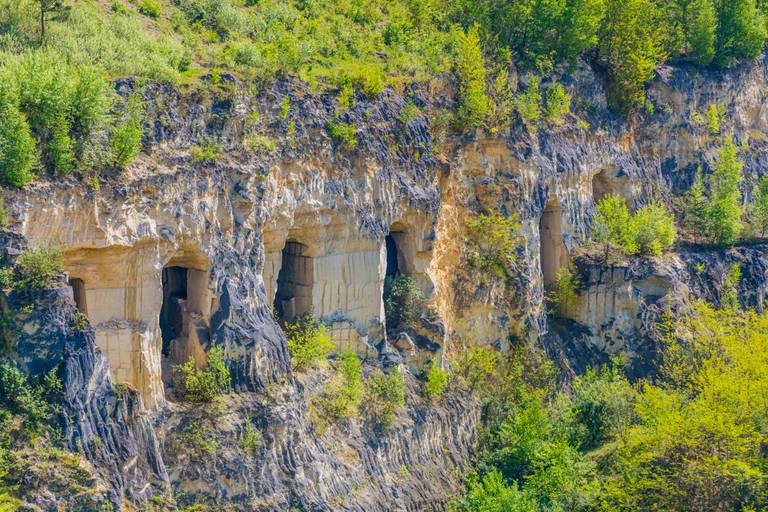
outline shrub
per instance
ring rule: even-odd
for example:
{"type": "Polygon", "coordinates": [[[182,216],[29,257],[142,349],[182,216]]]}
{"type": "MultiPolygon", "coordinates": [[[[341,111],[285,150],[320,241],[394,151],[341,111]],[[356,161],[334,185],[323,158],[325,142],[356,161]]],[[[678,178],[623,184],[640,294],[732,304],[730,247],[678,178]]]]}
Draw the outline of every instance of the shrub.
{"type": "Polygon", "coordinates": [[[579,275],[573,272],[570,268],[564,267],[557,270],[555,288],[548,295],[548,299],[561,315],[567,315],[570,309],[575,306],[578,296],[578,290],[581,284],[579,275]]]}
{"type": "Polygon", "coordinates": [[[63,272],[63,260],[61,252],[57,247],[39,247],[34,249],[26,249],[18,256],[17,262],[18,284],[23,287],[29,287],[35,289],[40,289],[49,286],[55,279],[59,275],[63,272]]]}
{"type": "Polygon", "coordinates": [[[578,420],[585,428],[580,443],[583,450],[591,450],[619,436],[632,422],[635,418],[634,404],[635,394],[633,387],[621,373],[619,367],[614,365],[610,367],[604,367],[598,371],[590,370],[575,380],[571,400],[571,404],[578,420]]]}
{"type": "Polygon", "coordinates": [[[753,203],[752,222],[756,230],[761,236],[765,236],[766,232],[768,229],[768,174],[764,174],[760,179],[753,192],[753,203]]]}
{"type": "Polygon", "coordinates": [[[219,443],[213,436],[210,429],[202,424],[201,421],[193,421],[188,424],[181,432],[178,439],[181,445],[185,447],[190,448],[201,455],[211,456],[215,455],[219,447],[219,443]]]}
{"type": "Polygon", "coordinates": [[[563,118],[570,112],[571,98],[567,91],[562,85],[556,83],[547,89],[546,96],[546,102],[544,114],[546,120],[551,123],[557,125],[562,125],[564,121],[563,118]]]}
{"type": "Polygon", "coordinates": [[[516,104],[517,111],[522,121],[531,129],[535,129],[535,126],[539,121],[541,117],[541,101],[540,82],[538,76],[534,75],[530,78],[528,86],[525,92],[517,95],[516,104]]]}
{"type": "Polygon", "coordinates": [[[741,219],[742,215],[740,186],[742,178],[743,161],[737,156],[737,149],[730,136],[724,139],[712,174],[709,179],[710,189],[710,201],[705,213],[707,221],[706,225],[709,231],[708,236],[719,245],[732,245],[741,233],[742,227],[741,219]]]}
{"type": "Polygon", "coordinates": [[[4,204],[4,202],[2,198],[0,198],[0,230],[1,230],[7,226],[8,220],[8,211],[4,204]]]}
{"type": "Polygon", "coordinates": [[[725,309],[736,310],[740,309],[740,303],[738,291],[738,285],[741,280],[741,268],[738,263],[734,263],[726,273],[720,295],[720,299],[721,307],[725,309]]]}
{"type": "Polygon", "coordinates": [[[714,103],[710,104],[706,113],[706,122],[708,129],[709,133],[714,136],[720,134],[721,120],[724,115],[724,107],[718,107],[718,105],[714,103]]]}
{"type": "Polygon", "coordinates": [[[323,392],[317,401],[318,407],[322,412],[324,419],[333,422],[346,418],[356,416],[363,399],[364,391],[362,372],[362,365],[356,353],[352,349],[347,349],[341,354],[340,363],[332,380],[323,392]]]}
{"type": "Polygon", "coordinates": [[[256,154],[261,154],[273,152],[276,148],[276,142],[268,136],[261,134],[253,133],[245,136],[245,143],[248,150],[256,154]]]}
{"type": "Polygon", "coordinates": [[[231,383],[231,377],[225,362],[222,349],[215,347],[208,352],[208,361],[206,369],[198,369],[194,358],[190,356],[189,361],[178,367],[178,371],[181,376],[181,384],[184,397],[188,400],[196,402],[210,402],[220,395],[228,391],[231,383]]]}
{"type": "Polygon", "coordinates": [[[201,163],[213,163],[220,158],[222,149],[220,144],[214,140],[208,139],[204,139],[200,144],[193,147],[191,151],[191,155],[194,162],[201,163]]]}
{"type": "Polygon", "coordinates": [[[463,130],[469,130],[482,126],[488,111],[488,99],[485,93],[485,79],[486,73],[484,57],[480,46],[479,31],[478,26],[474,26],[466,32],[460,29],[454,29],[456,51],[455,60],[455,71],[458,78],[458,101],[459,105],[456,117],[457,124],[463,130]]]}
{"type": "Polygon", "coordinates": [[[122,168],[134,161],[138,156],[141,150],[141,145],[143,133],[143,129],[142,120],[144,112],[144,106],[143,101],[139,95],[134,93],[129,96],[127,100],[127,107],[123,119],[117,125],[113,127],[109,144],[112,163],[118,167],[122,168]]]}
{"type": "Polygon", "coordinates": [[[510,81],[509,72],[505,64],[498,69],[491,85],[490,99],[488,103],[488,111],[486,117],[486,124],[489,130],[493,134],[502,132],[507,130],[511,124],[515,100],[510,81]]]}
{"type": "Polygon", "coordinates": [[[452,510],[456,512],[538,512],[540,509],[534,496],[529,492],[519,489],[517,482],[507,483],[499,470],[494,469],[480,478],[475,473],[469,476],[467,485],[468,487],[466,496],[459,502],[454,503],[452,510]]]}
{"type": "Polygon", "coordinates": [[[33,170],[36,160],[36,146],[30,131],[30,127],[25,116],[18,110],[17,98],[10,97],[12,93],[0,84],[0,178],[6,184],[21,188],[34,178],[33,170]]]}
{"type": "Polygon", "coordinates": [[[263,435],[262,431],[253,427],[248,419],[246,419],[245,426],[241,443],[243,449],[247,454],[254,455],[258,448],[260,448],[263,444],[263,435]]]}
{"type": "Polygon", "coordinates": [[[390,428],[393,424],[396,413],[400,410],[405,407],[405,380],[399,369],[395,368],[386,373],[379,371],[371,376],[367,381],[366,404],[373,418],[378,422],[380,426],[386,429],[390,428]]]}
{"type": "Polygon", "coordinates": [[[14,413],[26,416],[26,420],[33,426],[49,417],[49,408],[42,394],[42,388],[30,385],[26,377],[19,368],[9,362],[2,362],[0,366],[0,404],[14,413]]]}
{"type": "Polygon", "coordinates": [[[519,242],[519,235],[520,223],[516,214],[505,216],[496,212],[488,214],[480,214],[469,217],[465,222],[466,230],[466,245],[468,252],[468,261],[472,266],[485,271],[491,271],[502,277],[508,277],[511,267],[517,259],[517,249],[519,242]]]}
{"type": "Polygon", "coordinates": [[[384,301],[387,329],[393,331],[397,329],[408,329],[416,327],[425,304],[425,297],[423,293],[418,287],[415,280],[411,277],[406,275],[401,275],[394,278],[386,278],[384,289],[384,301]]]}
{"type": "Polygon", "coordinates": [[[449,378],[449,374],[447,370],[441,368],[433,361],[426,375],[425,390],[428,397],[433,400],[438,399],[443,393],[448,384],[449,378]]]}
{"type": "Polygon", "coordinates": [[[356,128],[354,124],[350,124],[339,122],[327,121],[326,126],[328,132],[332,139],[341,144],[349,150],[353,150],[356,145],[356,128]]]}
{"type": "Polygon", "coordinates": [[[609,194],[601,199],[596,206],[596,215],[593,222],[592,231],[593,239],[598,242],[604,244],[605,250],[605,260],[607,261],[611,247],[618,247],[622,249],[626,252],[633,252],[631,245],[632,242],[629,236],[628,231],[630,216],[625,199],[615,194],[609,194]]]}
{"type": "Polygon", "coordinates": [[[633,238],[633,246],[640,255],[661,256],[664,250],[670,247],[676,239],[676,231],[673,215],[667,211],[661,203],[654,202],[638,210],[631,218],[629,230],[633,238]]]}
{"type": "Polygon", "coordinates": [[[138,7],[138,11],[142,14],[149,17],[154,18],[159,18],[162,12],[162,8],[160,2],[156,0],[141,0],[138,7]]]}
{"type": "Polygon", "coordinates": [[[325,360],[335,347],[325,325],[307,315],[303,315],[296,318],[293,323],[286,324],[284,328],[288,341],[288,347],[291,357],[293,370],[300,371],[316,366],[325,360]]]}
{"type": "Polygon", "coordinates": [[[633,215],[630,215],[624,199],[614,194],[610,194],[597,203],[597,213],[593,226],[593,236],[595,240],[605,244],[605,259],[607,260],[610,248],[615,247],[619,249],[625,254],[639,254],[645,256],[660,256],[666,248],[670,247],[674,243],[676,236],[676,231],[673,214],[668,213],[662,204],[655,202],[642,208],[633,215]]]}

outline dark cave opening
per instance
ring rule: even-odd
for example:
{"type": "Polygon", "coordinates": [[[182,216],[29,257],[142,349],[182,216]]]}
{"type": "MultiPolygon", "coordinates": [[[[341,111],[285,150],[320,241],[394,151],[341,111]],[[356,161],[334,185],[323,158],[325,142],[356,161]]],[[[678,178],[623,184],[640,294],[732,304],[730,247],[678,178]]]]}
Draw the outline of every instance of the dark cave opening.
{"type": "Polygon", "coordinates": [[[164,356],[169,356],[170,342],[181,335],[183,331],[182,301],[187,301],[188,268],[176,266],[171,266],[163,269],[162,274],[162,279],[163,301],[160,314],[160,327],[162,335],[162,352],[164,356]]]}
{"type": "Polygon", "coordinates": [[[86,296],[85,285],[83,280],[79,278],[70,278],[69,281],[69,286],[72,288],[74,301],[77,308],[82,314],[87,315],[87,305],[86,296]]]}
{"type": "Polygon", "coordinates": [[[282,254],[282,262],[277,281],[277,288],[274,303],[274,307],[279,319],[284,322],[288,322],[297,316],[311,313],[313,276],[313,265],[312,258],[304,255],[308,247],[298,242],[290,241],[285,244],[282,254]]]}

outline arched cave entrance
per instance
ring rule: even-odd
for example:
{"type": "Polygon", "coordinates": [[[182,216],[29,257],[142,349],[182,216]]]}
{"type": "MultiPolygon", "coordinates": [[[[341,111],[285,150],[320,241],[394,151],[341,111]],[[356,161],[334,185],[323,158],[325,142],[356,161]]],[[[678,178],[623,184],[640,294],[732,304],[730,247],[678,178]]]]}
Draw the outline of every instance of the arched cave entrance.
{"type": "Polygon", "coordinates": [[[79,278],[70,278],[69,281],[69,286],[72,288],[74,301],[77,308],[82,314],[87,315],[87,304],[85,284],[83,280],[79,278]]]}
{"type": "Polygon", "coordinates": [[[539,223],[540,235],[540,258],[544,284],[546,286],[550,286],[556,283],[558,270],[568,266],[568,254],[563,240],[562,229],[562,211],[559,203],[556,198],[552,198],[547,204],[539,223]]]}
{"type": "Polygon", "coordinates": [[[277,285],[274,302],[274,307],[279,319],[284,322],[291,321],[295,316],[311,313],[312,309],[313,263],[312,258],[304,255],[308,248],[303,244],[293,241],[287,241],[282,252],[282,263],[278,274],[277,285]]]}
{"type": "Polygon", "coordinates": [[[393,235],[390,233],[385,237],[386,257],[386,264],[385,279],[392,279],[396,277],[400,274],[399,262],[398,264],[399,257],[397,245],[396,241],[393,235]]]}
{"type": "Polygon", "coordinates": [[[171,262],[162,271],[162,284],[163,298],[159,321],[162,338],[162,355],[174,364],[182,364],[192,356],[197,362],[198,366],[204,366],[206,359],[204,347],[208,345],[210,336],[208,322],[212,305],[211,295],[208,289],[208,271],[187,267],[171,262]]]}

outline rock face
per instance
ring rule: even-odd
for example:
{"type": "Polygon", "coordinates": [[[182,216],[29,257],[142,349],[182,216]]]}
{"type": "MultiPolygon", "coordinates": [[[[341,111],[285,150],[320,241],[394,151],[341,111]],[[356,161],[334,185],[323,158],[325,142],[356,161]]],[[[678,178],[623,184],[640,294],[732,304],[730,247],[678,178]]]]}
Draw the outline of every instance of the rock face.
{"type": "MultiPolygon", "coordinates": [[[[92,327],[72,335],[63,319],[44,334],[31,326],[18,350],[29,373],[44,371],[55,360],[65,361],[68,406],[76,418],[67,429],[72,446],[95,433],[107,442],[101,453],[84,448],[89,458],[109,473],[116,501],[142,502],[151,494],[182,493],[191,501],[229,503],[246,510],[441,510],[462,485],[457,475],[473,454],[479,406],[458,391],[435,406],[422,403],[417,379],[408,374],[407,408],[387,433],[356,419],[319,436],[308,420],[309,402],[329,375],[295,378],[284,337],[272,311],[285,320],[307,312],[327,323],[338,350],[349,347],[365,358],[367,367],[401,364],[414,370],[470,344],[503,346],[517,338],[544,344],[573,369],[625,352],[639,374],[653,366],[653,325],[669,301],[679,308],[692,298],[719,299],[711,283],[722,283],[725,268],[739,260],[745,277],[740,288],[744,304],[761,308],[768,285],[768,266],[762,246],[738,248],[726,253],[686,250],[657,261],[632,261],[610,267],[575,255],[586,243],[595,202],[606,193],[620,193],[636,208],[656,196],[667,199],[689,187],[699,163],[707,170],[718,141],[693,116],[715,102],[727,107],[725,127],[739,140],[748,140],[745,193],[759,175],[768,126],[763,88],[767,60],[717,75],[665,67],[649,93],[656,111],[638,123],[622,122],[608,113],[602,81],[585,63],[559,78],[579,100],[567,124],[533,133],[516,124],[503,138],[476,133],[459,138],[444,135],[426,113],[452,106],[447,98],[416,86],[399,95],[389,89],[373,101],[361,96],[337,120],[356,126],[358,143],[352,150],[329,138],[325,124],[337,117],[334,95],[312,95],[300,85],[285,80],[254,97],[228,76],[214,93],[185,93],[152,83],[141,91],[147,103],[146,130],[140,161],[123,172],[105,171],[97,191],[75,181],[41,182],[7,199],[18,240],[6,240],[6,247],[52,244],[62,247],[70,286],[48,291],[51,315],[73,315],[77,305],[92,327]],[[515,270],[508,276],[482,274],[466,262],[467,219],[484,210],[519,215],[522,233],[515,270]],[[174,402],[167,390],[172,367],[192,357],[202,367],[212,346],[221,347],[233,376],[233,394],[226,398],[224,410],[212,412],[174,402]],[[429,301],[418,327],[388,338],[382,288],[393,267],[414,279],[429,301]],[[546,314],[545,287],[573,260],[582,278],[579,302],[556,321],[546,314]],[[217,447],[202,454],[185,442],[193,429],[207,433],[217,447]],[[255,451],[242,448],[242,437],[252,424],[265,436],[255,451]],[[194,161],[194,146],[214,146],[214,160],[194,161]],[[399,115],[407,100],[423,113],[407,119],[399,115]],[[128,391],[117,393],[112,383],[126,384],[128,391]],[[288,113],[279,107],[288,98],[288,113]]],[[[130,79],[116,84],[123,97],[138,87],[130,79]]]]}

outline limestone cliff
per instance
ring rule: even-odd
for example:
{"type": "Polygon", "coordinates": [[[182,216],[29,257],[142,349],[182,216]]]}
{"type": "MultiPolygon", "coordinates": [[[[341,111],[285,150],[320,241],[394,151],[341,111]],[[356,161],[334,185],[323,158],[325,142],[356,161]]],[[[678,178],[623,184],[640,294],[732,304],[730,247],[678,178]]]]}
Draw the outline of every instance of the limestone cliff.
{"type": "Polygon", "coordinates": [[[298,82],[280,81],[257,94],[227,75],[218,86],[183,92],[154,83],[142,88],[130,79],[116,83],[121,97],[139,89],[147,104],[143,152],[138,162],[125,171],[104,170],[96,190],[74,179],[40,182],[6,197],[16,237],[5,239],[6,258],[12,260],[22,246],[58,245],[63,251],[69,283],[47,293],[47,320],[28,319],[17,353],[30,372],[46,371],[60,361],[65,365],[68,443],[81,449],[111,484],[113,501],[127,508],[156,495],[183,495],[182,501],[227,504],[248,510],[441,510],[461,485],[461,469],[472,459],[480,406],[459,389],[434,407],[423,400],[417,375],[429,359],[449,364],[449,354],[471,344],[506,346],[513,339],[545,345],[567,367],[582,367],[623,351],[639,374],[653,366],[653,326],[668,300],[682,308],[691,297],[715,298],[725,265],[739,259],[747,276],[740,289],[747,304],[763,308],[768,266],[761,246],[739,248],[724,254],[690,248],[657,260],[633,260],[607,269],[582,255],[596,200],[610,191],[624,195],[634,207],[686,190],[698,166],[711,159],[715,138],[693,120],[713,102],[726,107],[725,127],[739,140],[748,140],[745,193],[759,175],[768,132],[765,91],[767,59],[724,73],[712,74],[681,68],[662,68],[650,91],[655,112],[629,124],[608,112],[602,79],[584,63],[558,77],[575,96],[573,112],[565,124],[532,133],[519,123],[505,136],[444,134],[434,121],[439,109],[452,106],[450,87],[411,87],[399,93],[388,89],[374,100],[359,96],[349,110],[339,113],[333,94],[313,94],[298,82]],[[292,371],[285,337],[273,316],[273,306],[291,314],[310,313],[327,323],[338,348],[352,347],[369,367],[400,364],[407,369],[407,408],[386,433],[358,419],[318,436],[308,421],[308,402],[328,374],[297,377],[292,371]],[[484,210],[520,215],[522,236],[515,270],[511,276],[482,275],[466,263],[466,218],[484,210]],[[169,370],[192,355],[201,365],[212,346],[222,347],[233,378],[233,391],[215,411],[174,401],[169,370]],[[413,277],[428,299],[428,306],[404,344],[387,335],[382,295],[388,264],[413,277]],[[554,320],[547,315],[544,289],[568,262],[575,261],[583,278],[579,302],[564,318],[554,320]],[[183,441],[191,424],[216,438],[215,450],[202,456],[183,441]],[[356,127],[356,145],[352,148],[328,136],[327,122],[343,122],[356,127]],[[264,432],[263,442],[253,454],[242,448],[241,437],[251,423],[264,432]],[[91,326],[74,332],[66,322],[76,304],[91,326]],[[216,145],[216,158],[195,158],[196,148],[216,145]],[[95,432],[106,442],[94,451],[86,441],[95,432]]]}

